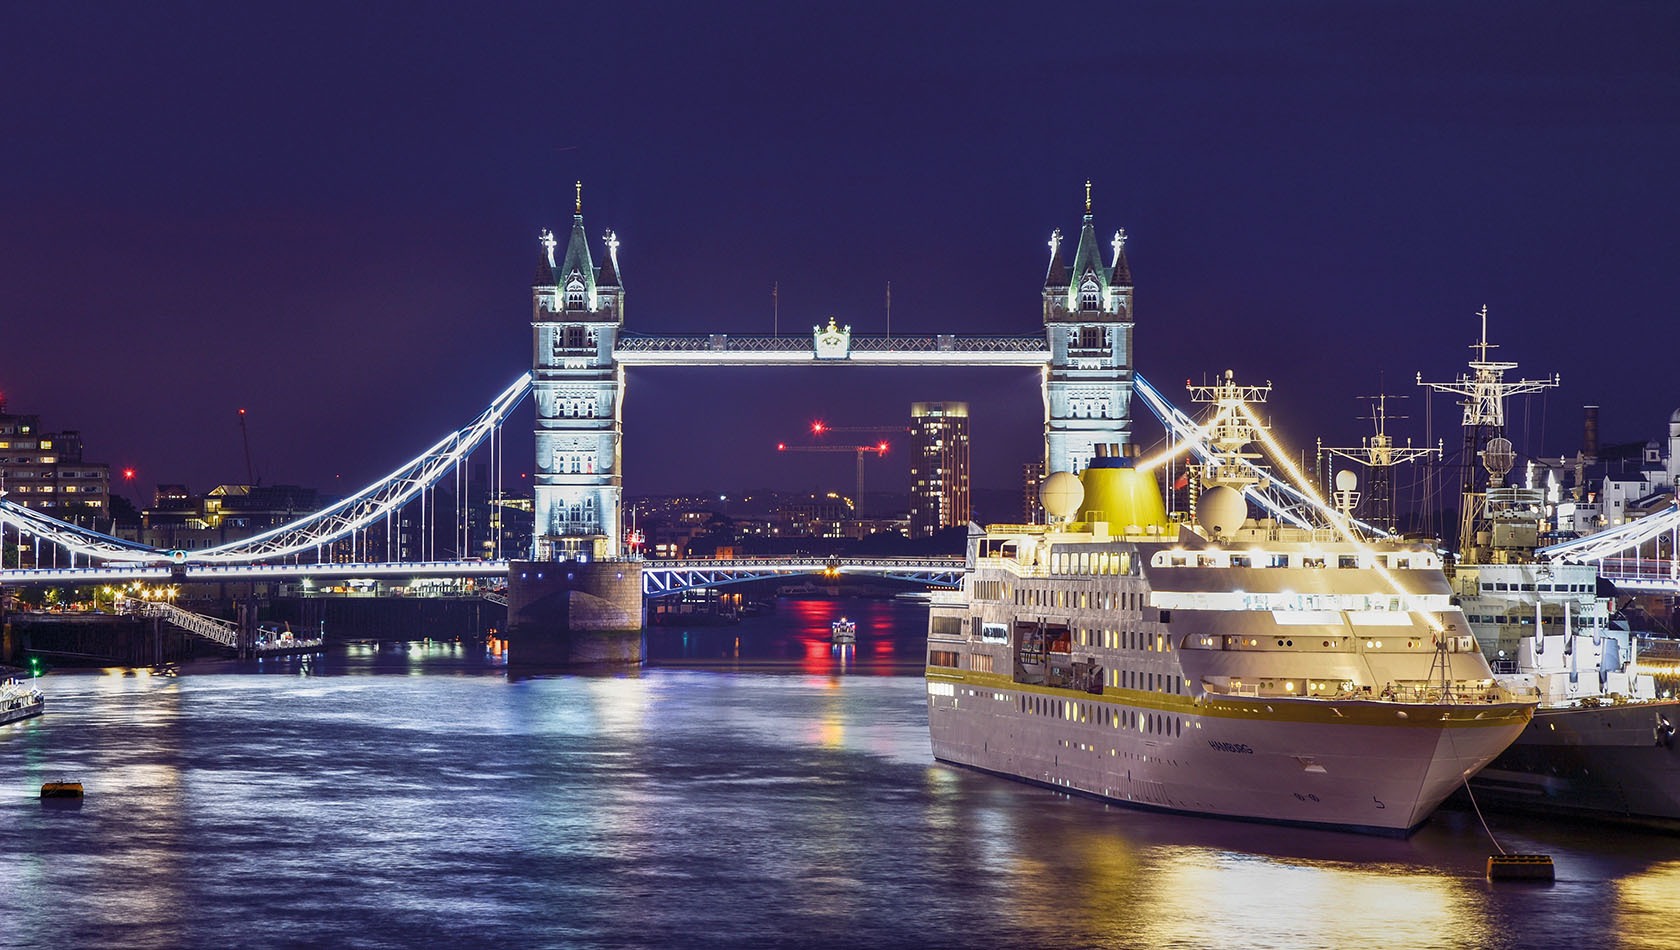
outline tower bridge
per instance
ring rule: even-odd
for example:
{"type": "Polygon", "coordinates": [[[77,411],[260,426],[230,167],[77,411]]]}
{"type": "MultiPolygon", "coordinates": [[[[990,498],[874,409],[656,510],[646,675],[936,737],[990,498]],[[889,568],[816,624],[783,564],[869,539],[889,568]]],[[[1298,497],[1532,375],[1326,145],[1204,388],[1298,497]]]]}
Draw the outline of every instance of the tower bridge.
{"type": "Polygon", "coordinates": [[[625,330],[625,287],[616,232],[603,233],[598,266],[585,229],[580,182],[572,227],[563,250],[553,232],[543,231],[532,292],[533,394],[537,406],[533,560],[622,557],[622,410],[628,366],[744,366],[1040,367],[1044,377],[1044,470],[1077,472],[1088,465],[1098,446],[1131,443],[1130,407],[1133,379],[1133,285],[1122,230],[1105,247],[1096,234],[1087,182],[1085,212],[1071,266],[1065,261],[1061,231],[1052,232],[1037,332],[1017,335],[930,334],[858,336],[832,316],[808,335],[727,334],[643,335],[625,330]]]}
{"type": "MultiPolygon", "coordinates": [[[[0,497],[0,545],[27,538],[66,554],[67,565],[0,572],[0,583],[90,584],[140,579],[241,580],[318,577],[553,577],[566,573],[519,570],[507,559],[438,561],[423,545],[419,563],[390,559],[393,522],[409,505],[419,505],[422,538],[439,530],[434,504],[440,482],[453,478],[459,499],[472,453],[488,442],[494,471],[505,419],[528,394],[535,401],[534,544],[524,555],[535,563],[624,561],[622,509],[625,371],[630,367],[713,366],[1037,367],[1043,376],[1045,471],[1080,471],[1103,445],[1128,445],[1133,384],[1133,288],[1123,231],[1104,243],[1096,233],[1088,182],[1083,219],[1069,264],[1061,230],[1052,231],[1040,305],[1033,332],[996,335],[958,333],[861,335],[831,316],[807,334],[642,334],[625,329],[625,291],[618,236],[610,229],[601,236],[599,264],[585,231],[580,186],[572,226],[563,247],[552,231],[541,233],[531,312],[533,368],[501,393],[480,416],[385,477],[329,508],[246,539],[191,551],[163,551],[61,522],[0,497]],[[369,537],[382,527],[387,546],[386,560],[376,558],[369,537]],[[333,545],[348,546],[351,563],[337,563],[333,545]]],[[[690,586],[829,570],[950,584],[961,570],[947,559],[818,562],[806,559],[635,565],[638,592],[656,596],[690,586]]],[[[455,552],[466,552],[467,522],[457,515],[455,552]]]]}
{"type": "MultiPolygon", "coordinates": [[[[593,260],[579,200],[563,254],[553,233],[543,232],[532,293],[533,369],[502,391],[480,415],[383,478],[331,507],[245,539],[192,551],[163,551],[59,521],[0,497],[0,545],[27,540],[66,555],[64,566],[0,570],[0,584],[74,584],[154,578],[202,580],[322,577],[508,577],[511,554],[541,562],[622,560],[644,578],[633,590],[651,596],[704,584],[827,570],[831,562],[803,559],[668,563],[624,559],[621,534],[623,400],[629,367],[696,366],[735,367],[766,366],[1039,367],[1043,378],[1045,471],[1077,472],[1087,466],[1098,445],[1130,445],[1132,395],[1136,391],[1174,439],[1201,453],[1199,427],[1135,373],[1133,361],[1133,284],[1122,231],[1105,244],[1097,237],[1087,189],[1085,211],[1070,266],[1060,231],[1052,232],[1036,330],[1031,333],[863,335],[831,317],[807,334],[640,334],[625,329],[625,292],[616,233],[605,232],[600,265],[593,260]],[[424,533],[438,528],[434,504],[439,483],[453,477],[460,497],[471,453],[488,443],[494,464],[508,414],[529,395],[536,399],[534,505],[537,529],[533,549],[488,559],[439,559],[423,550],[418,562],[377,557],[368,537],[418,503],[424,533]],[[334,563],[333,545],[348,547],[350,563],[334,563]]],[[[1324,518],[1309,498],[1278,479],[1259,481],[1246,491],[1254,501],[1281,519],[1302,526],[1324,518]]],[[[959,568],[942,559],[892,563],[840,561],[837,569],[949,583],[959,568]]],[[[1677,572],[1671,559],[1653,570],[1648,562],[1627,565],[1625,581],[1672,588],[1677,572]]],[[[1640,538],[1611,531],[1587,555],[1623,568],[1615,553],[1636,551],[1640,538]]],[[[457,517],[455,552],[465,551],[466,520],[457,517]]],[[[1540,552],[1551,557],[1583,556],[1574,545],[1540,552]]],[[[1658,521],[1673,535],[1672,519],[1658,521]]]]}

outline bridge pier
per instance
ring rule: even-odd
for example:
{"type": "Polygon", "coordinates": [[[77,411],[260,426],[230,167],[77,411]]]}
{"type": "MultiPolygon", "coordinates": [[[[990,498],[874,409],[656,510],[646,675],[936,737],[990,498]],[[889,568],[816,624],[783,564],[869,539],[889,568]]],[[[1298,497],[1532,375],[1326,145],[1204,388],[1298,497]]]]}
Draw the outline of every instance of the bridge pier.
{"type": "Polygon", "coordinates": [[[247,659],[254,655],[255,650],[258,606],[254,599],[238,600],[237,609],[238,626],[237,635],[237,655],[239,659],[247,659]]]}
{"type": "Polygon", "coordinates": [[[627,560],[592,561],[511,561],[508,578],[508,622],[509,662],[512,667],[571,668],[640,666],[644,660],[643,627],[642,562],[627,560]]]}

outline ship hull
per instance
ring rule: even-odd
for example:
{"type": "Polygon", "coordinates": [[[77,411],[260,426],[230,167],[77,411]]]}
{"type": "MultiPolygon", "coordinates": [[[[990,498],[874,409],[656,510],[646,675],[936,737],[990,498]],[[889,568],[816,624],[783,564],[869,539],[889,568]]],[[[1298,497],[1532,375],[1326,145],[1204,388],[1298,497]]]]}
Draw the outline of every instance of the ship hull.
{"type": "Polygon", "coordinates": [[[930,677],[929,715],[934,757],[943,761],[1062,790],[1143,808],[1392,835],[1407,835],[1462,783],[1462,776],[1486,765],[1524,729],[1531,707],[1519,705],[1454,710],[1443,724],[1441,708],[1365,702],[1338,704],[1284,700],[1208,701],[1162,709],[1148,694],[1087,696],[1067,691],[1027,692],[985,684],[948,683],[930,677]]]}
{"type": "Polygon", "coordinates": [[[1650,827],[1680,833],[1680,738],[1674,730],[1680,726],[1680,700],[1540,710],[1512,745],[1471,782],[1478,801],[1485,806],[1531,812],[1557,814],[1650,827]]]}

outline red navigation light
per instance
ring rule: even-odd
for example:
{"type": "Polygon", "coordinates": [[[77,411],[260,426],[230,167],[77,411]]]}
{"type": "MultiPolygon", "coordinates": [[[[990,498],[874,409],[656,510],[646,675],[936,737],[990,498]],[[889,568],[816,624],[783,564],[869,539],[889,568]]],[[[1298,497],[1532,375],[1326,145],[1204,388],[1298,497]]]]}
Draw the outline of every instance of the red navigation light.
{"type": "Polygon", "coordinates": [[[885,453],[888,449],[888,443],[885,441],[881,441],[878,446],[878,452],[885,453]]]}
{"type": "Polygon", "coordinates": [[[242,416],[246,414],[246,410],[243,408],[238,409],[238,414],[242,416]]]}
{"type": "Polygon", "coordinates": [[[787,445],[783,442],[779,442],[777,446],[777,451],[785,451],[787,445]]]}
{"type": "Polygon", "coordinates": [[[825,424],[820,420],[816,420],[811,425],[811,431],[815,434],[822,434],[826,429],[825,424]]]}
{"type": "Polygon", "coordinates": [[[135,470],[131,468],[125,468],[122,473],[124,479],[132,481],[135,477],[135,470]]]}

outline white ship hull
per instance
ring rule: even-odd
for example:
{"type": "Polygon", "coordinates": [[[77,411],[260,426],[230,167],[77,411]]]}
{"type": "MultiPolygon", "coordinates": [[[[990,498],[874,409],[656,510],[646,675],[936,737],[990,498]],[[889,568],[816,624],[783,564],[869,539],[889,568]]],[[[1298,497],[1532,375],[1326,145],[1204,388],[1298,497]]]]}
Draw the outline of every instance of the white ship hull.
{"type": "Polygon", "coordinates": [[[1129,805],[1224,817],[1329,827],[1402,836],[1416,827],[1470,775],[1488,763],[1524,729],[1532,705],[1467,706],[1442,723],[1440,710],[1377,702],[1330,703],[1294,700],[1211,700],[1169,709],[1127,704],[1120,695],[1083,695],[1068,691],[1022,692],[1001,683],[977,683],[930,674],[929,716],[934,756],[941,760],[1129,805]]]}
{"type": "Polygon", "coordinates": [[[37,698],[32,701],[21,698],[14,702],[0,703],[0,725],[19,721],[41,715],[44,711],[44,700],[37,698]]]}

